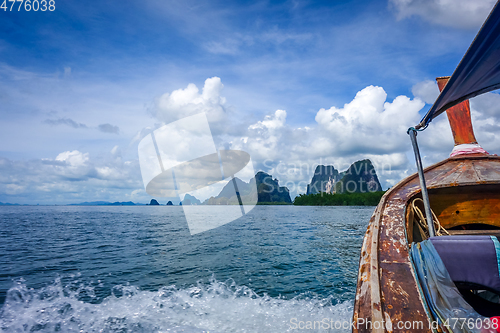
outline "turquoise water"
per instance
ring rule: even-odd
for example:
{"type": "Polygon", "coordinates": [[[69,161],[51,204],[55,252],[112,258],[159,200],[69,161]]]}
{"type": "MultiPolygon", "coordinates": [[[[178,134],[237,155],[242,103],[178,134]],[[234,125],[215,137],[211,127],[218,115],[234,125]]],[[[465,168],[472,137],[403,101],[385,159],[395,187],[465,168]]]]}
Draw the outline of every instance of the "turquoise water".
{"type": "Polygon", "coordinates": [[[349,321],[352,314],[360,247],[373,207],[323,207],[257,206],[246,216],[215,229],[191,236],[181,207],[123,207],[28,206],[24,207],[0,207],[0,330],[7,332],[22,331],[55,332],[296,332],[300,322],[324,321],[321,328],[305,331],[314,332],[343,331],[331,328],[334,322],[349,321]]]}

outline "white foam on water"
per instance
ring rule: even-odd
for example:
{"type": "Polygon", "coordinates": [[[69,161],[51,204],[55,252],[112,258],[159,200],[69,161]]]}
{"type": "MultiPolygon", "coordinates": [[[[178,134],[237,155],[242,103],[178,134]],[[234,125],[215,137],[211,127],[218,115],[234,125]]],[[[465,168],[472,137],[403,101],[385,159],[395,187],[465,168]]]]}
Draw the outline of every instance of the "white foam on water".
{"type": "Polygon", "coordinates": [[[212,278],[210,282],[182,289],[174,286],[164,287],[157,291],[145,291],[133,286],[114,286],[112,295],[99,302],[90,301],[95,297],[93,287],[83,286],[73,291],[64,288],[59,279],[52,285],[39,289],[28,289],[24,282],[20,281],[8,291],[6,301],[0,312],[0,331],[5,332],[184,332],[190,333],[241,332],[269,333],[280,332],[351,332],[347,326],[351,319],[353,308],[352,302],[336,303],[333,297],[321,298],[304,294],[288,299],[258,295],[246,286],[238,286],[230,280],[223,283],[212,278]],[[340,328],[343,322],[346,328],[340,328]],[[86,301],[81,300],[84,294],[86,301]]]}

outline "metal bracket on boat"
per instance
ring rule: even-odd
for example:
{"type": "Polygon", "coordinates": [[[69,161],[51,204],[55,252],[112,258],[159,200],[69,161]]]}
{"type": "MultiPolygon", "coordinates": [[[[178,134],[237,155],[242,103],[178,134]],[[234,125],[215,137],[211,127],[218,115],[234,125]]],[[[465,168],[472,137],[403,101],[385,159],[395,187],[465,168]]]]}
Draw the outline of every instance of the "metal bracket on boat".
{"type": "Polygon", "coordinates": [[[430,237],[434,237],[435,233],[434,224],[432,215],[428,193],[425,181],[423,168],[420,155],[416,137],[417,135],[417,129],[412,127],[408,129],[407,134],[409,134],[412,144],[415,156],[417,169],[419,177],[421,189],[422,197],[424,204],[425,213],[430,237]]]}

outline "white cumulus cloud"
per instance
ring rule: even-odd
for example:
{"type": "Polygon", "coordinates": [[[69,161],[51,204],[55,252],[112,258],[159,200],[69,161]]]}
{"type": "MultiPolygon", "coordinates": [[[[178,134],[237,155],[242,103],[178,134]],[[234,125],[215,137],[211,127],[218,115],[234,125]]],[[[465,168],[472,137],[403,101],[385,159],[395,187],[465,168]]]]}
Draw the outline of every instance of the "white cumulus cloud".
{"type": "Polygon", "coordinates": [[[263,130],[274,131],[284,126],[286,119],[286,111],[284,110],[278,110],[273,114],[275,115],[266,115],[263,121],[259,121],[255,124],[249,126],[249,129],[254,130],[263,130]]]}
{"type": "Polygon", "coordinates": [[[430,80],[426,80],[415,84],[412,88],[412,92],[415,97],[419,98],[423,101],[428,104],[433,104],[439,95],[439,89],[437,85],[436,81],[430,80]]]}
{"type": "Polygon", "coordinates": [[[73,167],[77,167],[84,166],[88,163],[89,159],[89,157],[88,153],[82,153],[76,150],[74,151],[68,151],[58,154],[58,156],[54,159],[57,161],[61,161],[66,162],[69,166],[73,167]]]}
{"type": "Polygon", "coordinates": [[[124,201],[133,200],[140,202],[147,202],[149,197],[142,190],[142,183],[140,177],[138,161],[122,161],[119,148],[115,146],[107,156],[92,159],[89,153],[84,153],[77,150],[62,152],[54,158],[37,159],[25,161],[15,161],[0,157],[0,201],[9,202],[51,204],[57,203],[64,204],[74,202],[106,200],[111,201],[124,201]]]}
{"type": "Polygon", "coordinates": [[[406,130],[418,122],[419,118],[419,112],[425,104],[419,99],[411,99],[405,96],[398,96],[391,102],[386,102],[387,95],[383,88],[374,86],[368,86],[357,93],[354,99],[342,108],[332,107],[328,109],[320,109],[315,118],[321,129],[323,129],[333,144],[331,153],[343,154],[350,153],[378,153],[382,154],[405,151],[407,147],[406,142],[407,138],[406,130]]]}
{"type": "Polygon", "coordinates": [[[457,28],[468,29],[478,29],[487,17],[496,2],[495,0],[403,0],[389,0],[390,5],[396,12],[397,19],[402,19],[413,16],[419,16],[426,20],[436,24],[457,28]]]}
{"type": "Polygon", "coordinates": [[[221,96],[223,85],[220,78],[216,77],[206,79],[201,93],[196,85],[191,83],[184,89],[180,89],[176,90],[171,93],[165,93],[156,100],[154,114],[156,118],[165,123],[170,123],[185,117],[200,113],[205,112],[209,121],[213,123],[219,122],[224,119],[226,113],[225,106],[226,102],[225,98],[221,96]]]}
{"type": "Polygon", "coordinates": [[[499,110],[500,100],[500,95],[496,93],[488,93],[471,99],[471,116],[476,138],[478,141],[489,153],[500,154],[500,114],[499,110]]]}
{"type": "Polygon", "coordinates": [[[62,163],[55,164],[54,167],[55,171],[60,175],[68,178],[79,179],[86,178],[92,170],[92,167],[89,162],[89,153],[82,153],[76,150],[74,151],[68,151],[60,153],[54,160],[62,163]]]}
{"type": "Polygon", "coordinates": [[[282,138],[283,134],[282,132],[285,128],[286,116],[287,115],[285,110],[278,110],[272,115],[267,115],[263,120],[249,126],[248,129],[248,135],[244,139],[245,150],[250,151],[251,155],[261,161],[265,159],[275,159],[282,151],[279,147],[283,142],[282,138]]]}

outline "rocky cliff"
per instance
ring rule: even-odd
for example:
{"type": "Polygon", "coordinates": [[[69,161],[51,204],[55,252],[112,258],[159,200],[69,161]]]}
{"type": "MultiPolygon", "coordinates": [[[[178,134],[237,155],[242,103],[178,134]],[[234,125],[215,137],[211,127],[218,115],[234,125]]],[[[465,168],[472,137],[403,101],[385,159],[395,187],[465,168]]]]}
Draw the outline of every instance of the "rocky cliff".
{"type": "Polygon", "coordinates": [[[332,193],[336,182],[337,182],[342,178],[342,174],[339,174],[338,170],[336,170],[334,166],[328,165],[317,165],[315,172],[310,184],[307,185],[307,195],[311,194],[315,194],[323,192],[328,193],[332,193]]]}
{"type": "Polygon", "coordinates": [[[382,191],[382,189],[375,170],[370,160],[366,159],[353,163],[345,173],[341,180],[336,183],[334,189],[335,193],[361,193],[382,191]]]}
{"type": "Polygon", "coordinates": [[[366,159],[353,163],[345,172],[340,172],[330,165],[318,165],[312,178],[311,182],[307,187],[306,195],[321,193],[360,193],[382,191],[382,189],[374,168],[370,160],[366,159]]]}
{"type": "Polygon", "coordinates": [[[256,183],[257,187],[258,197],[258,203],[287,203],[291,204],[291,201],[288,188],[279,186],[279,182],[277,179],[273,179],[271,175],[261,171],[259,171],[255,176],[256,183]]]}

